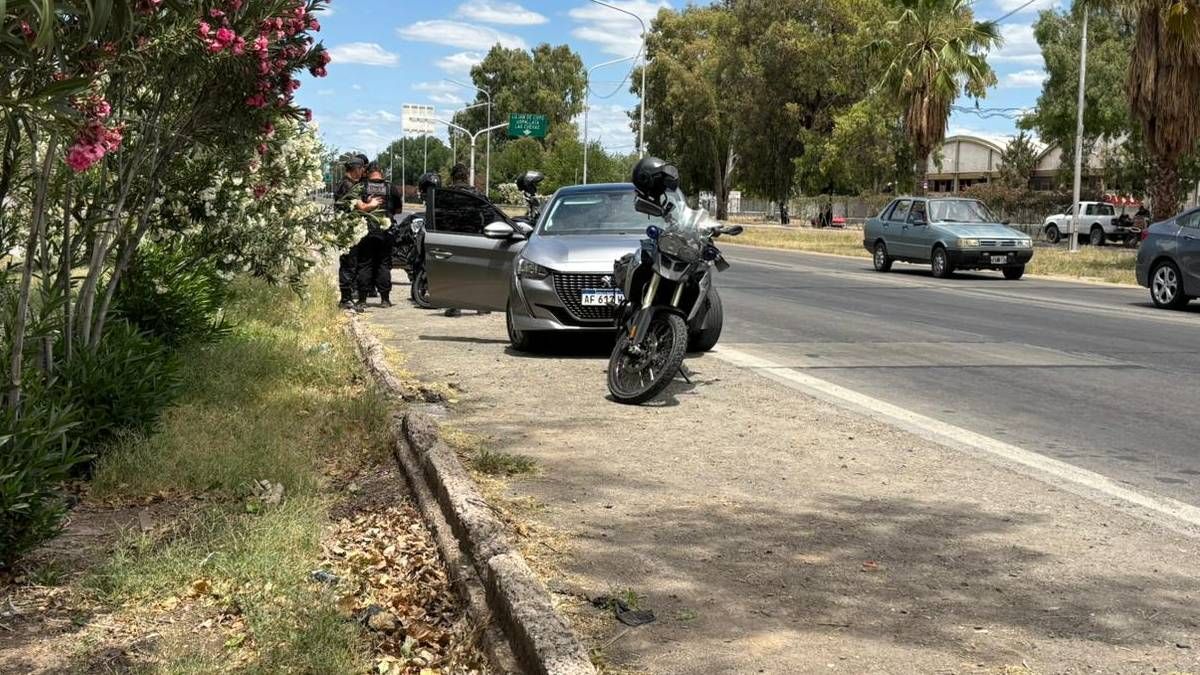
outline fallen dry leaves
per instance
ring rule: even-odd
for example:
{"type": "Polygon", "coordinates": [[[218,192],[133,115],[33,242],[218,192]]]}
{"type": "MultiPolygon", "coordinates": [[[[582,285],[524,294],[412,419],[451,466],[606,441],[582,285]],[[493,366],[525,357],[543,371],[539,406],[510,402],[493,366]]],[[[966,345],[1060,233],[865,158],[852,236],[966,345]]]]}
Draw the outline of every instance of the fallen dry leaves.
{"type": "Polygon", "coordinates": [[[324,542],[323,568],[338,577],[333,584],[338,610],[344,617],[361,622],[375,637],[376,671],[382,675],[440,675],[446,673],[479,673],[485,671],[484,658],[476,651],[477,631],[468,625],[435,544],[417,512],[407,503],[359,512],[335,524],[324,542]]]}

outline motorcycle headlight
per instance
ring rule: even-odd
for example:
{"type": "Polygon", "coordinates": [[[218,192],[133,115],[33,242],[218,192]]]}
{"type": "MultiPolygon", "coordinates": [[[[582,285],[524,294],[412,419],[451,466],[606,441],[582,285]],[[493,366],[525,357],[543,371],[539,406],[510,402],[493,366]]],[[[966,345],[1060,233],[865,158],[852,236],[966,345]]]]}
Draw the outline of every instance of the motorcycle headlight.
{"type": "Polygon", "coordinates": [[[424,224],[423,219],[416,218],[411,221],[410,226],[412,232],[417,233],[421,230],[424,224]]]}
{"type": "Polygon", "coordinates": [[[981,245],[979,239],[965,239],[961,238],[957,240],[958,248],[977,248],[981,245]]]}
{"type": "Polygon", "coordinates": [[[529,260],[522,257],[517,260],[517,276],[522,279],[543,280],[549,276],[550,270],[529,260]]]}

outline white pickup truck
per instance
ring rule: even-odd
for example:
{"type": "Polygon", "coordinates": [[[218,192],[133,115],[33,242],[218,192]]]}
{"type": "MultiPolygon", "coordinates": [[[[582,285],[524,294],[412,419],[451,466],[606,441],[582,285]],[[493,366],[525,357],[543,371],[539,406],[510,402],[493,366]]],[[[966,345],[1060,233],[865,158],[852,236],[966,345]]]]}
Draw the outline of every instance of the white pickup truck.
{"type": "MultiPolygon", "coordinates": [[[[1081,241],[1086,241],[1095,246],[1101,246],[1110,241],[1124,242],[1138,233],[1128,219],[1120,221],[1113,204],[1100,202],[1080,202],[1082,216],[1079,222],[1077,233],[1081,241]]],[[[1056,243],[1068,237],[1071,230],[1074,211],[1067,205],[1061,212],[1044,219],[1043,230],[1049,243],[1056,243]]]]}

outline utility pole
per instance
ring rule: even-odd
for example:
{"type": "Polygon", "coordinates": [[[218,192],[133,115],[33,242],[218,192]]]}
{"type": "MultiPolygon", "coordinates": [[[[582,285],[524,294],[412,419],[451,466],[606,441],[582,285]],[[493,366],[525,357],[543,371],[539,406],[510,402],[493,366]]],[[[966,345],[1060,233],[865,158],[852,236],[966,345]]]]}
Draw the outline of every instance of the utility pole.
{"type": "Polygon", "coordinates": [[[1070,250],[1073,254],[1079,251],[1079,245],[1078,236],[1081,216],[1080,209],[1083,156],[1084,114],[1087,56],[1089,10],[1085,7],[1083,16],[1079,81],[1078,90],[1077,131],[1075,149],[1075,155],[1073,201],[1073,215],[1070,231],[1070,250]]]}
{"type": "Polygon", "coordinates": [[[646,45],[647,33],[645,21],[637,14],[600,0],[589,0],[594,3],[622,13],[632,17],[638,21],[641,26],[641,45],[640,52],[642,59],[642,67],[641,78],[638,147],[639,158],[644,157],[645,152],[644,139],[646,96],[646,78],[647,62],[646,45]]]}
{"type": "Polygon", "coordinates": [[[403,134],[401,139],[402,153],[402,179],[401,183],[402,197],[402,206],[406,199],[407,192],[406,191],[406,157],[405,148],[406,138],[403,134]]]}
{"type": "Polygon", "coordinates": [[[590,86],[592,73],[597,69],[612,65],[626,61],[633,60],[637,56],[631,56],[602,63],[592,67],[586,71],[585,90],[584,135],[584,139],[583,143],[584,149],[583,172],[583,185],[588,183],[589,132],[590,100],[590,86]]]}
{"type": "MultiPolygon", "coordinates": [[[[495,128],[492,124],[492,95],[488,89],[471,84],[465,83],[450,79],[445,80],[460,87],[473,89],[482,94],[487,98],[487,128],[495,128]]],[[[485,183],[485,195],[490,192],[490,163],[491,141],[491,134],[489,133],[487,137],[485,183]]]]}

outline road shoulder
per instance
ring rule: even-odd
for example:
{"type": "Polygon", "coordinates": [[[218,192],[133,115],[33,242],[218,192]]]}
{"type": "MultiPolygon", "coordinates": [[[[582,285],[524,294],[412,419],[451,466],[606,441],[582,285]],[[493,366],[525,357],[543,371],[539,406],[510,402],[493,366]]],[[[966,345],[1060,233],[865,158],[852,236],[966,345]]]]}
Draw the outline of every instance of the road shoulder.
{"type": "Polygon", "coordinates": [[[694,385],[677,384],[664,406],[624,408],[605,400],[603,353],[569,353],[532,358],[507,352],[502,316],[445,317],[406,308],[365,317],[384,343],[405,353],[407,369],[457,384],[449,422],[495,451],[526,455],[538,463],[535,475],[511,480],[488,497],[532,503],[510,527],[553,529],[558,555],[550,565],[534,565],[583,631],[611,665],[656,672],[926,672],[981,667],[984,672],[1016,672],[1197,670],[1197,541],[1033,479],[806,396],[712,357],[689,360],[694,385]],[[601,612],[580,608],[578,598],[626,593],[657,614],[655,623],[630,630],[601,612]]]}

